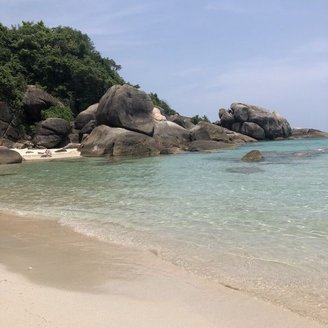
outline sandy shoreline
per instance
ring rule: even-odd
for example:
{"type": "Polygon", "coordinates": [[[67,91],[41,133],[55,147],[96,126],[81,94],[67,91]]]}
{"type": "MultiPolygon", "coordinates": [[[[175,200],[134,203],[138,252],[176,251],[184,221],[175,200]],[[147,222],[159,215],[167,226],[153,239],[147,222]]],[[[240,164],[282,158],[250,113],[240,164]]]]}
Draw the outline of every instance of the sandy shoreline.
{"type": "Polygon", "coordinates": [[[49,160],[58,159],[72,159],[81,157],[80,152],[76,149],[78,148],[65,149],[61,148],[51,149],[27,149],[29,148],[19,149],[15,148],[11,150],[13,150],[17,152],[22,156],[24,160],[29,161],[49,160]]]}
{"type": "Polygon", "coordinates": [[[104,243],[77,233],[52,221],[21,218],[6,214],[0,212],[0,321],[4,327],[91,327],[202,327],[251,328],[258,327],[287,328],[324,327],[319,324],[291,312],[240,293],[197,278],[162,260],[150,253],[104,243]]]}

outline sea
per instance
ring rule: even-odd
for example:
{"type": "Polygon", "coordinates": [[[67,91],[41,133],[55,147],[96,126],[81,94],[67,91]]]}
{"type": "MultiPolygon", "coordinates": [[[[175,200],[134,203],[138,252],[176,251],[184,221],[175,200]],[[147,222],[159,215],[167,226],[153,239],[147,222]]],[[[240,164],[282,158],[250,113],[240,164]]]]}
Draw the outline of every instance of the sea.
{"type": "Polygon", "coordinates": [[[328,139],[306,139],[261,142],[246,145],[236,149],[213,153],[189,153],[142,158],[84,158],[72,160],[29,162],[17,165],[0,165],[0,209],[27,216],[45,217],[71,227],[79,232],[105,241],[152,252],[162,259],[203,278],[268,301],[328,324],[328,139]],[[242,156],[254,148],[263,152],[264,160],[260,162],[245,162],[241,160],[242,156]]]}

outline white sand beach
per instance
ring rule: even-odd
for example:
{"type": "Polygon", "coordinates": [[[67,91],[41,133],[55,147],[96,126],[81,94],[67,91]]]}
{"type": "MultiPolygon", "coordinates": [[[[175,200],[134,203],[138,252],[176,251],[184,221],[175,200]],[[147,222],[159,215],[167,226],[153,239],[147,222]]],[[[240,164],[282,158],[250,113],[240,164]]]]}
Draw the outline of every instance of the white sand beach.
{"type": "Polygon", "coordinates": [[[17,152],[22,156],[24,160],[28,161],[43,160],[64,159],[80,158],[80,152],[76,149],[78,148],[65,149],[61,148],[47,149],[27,149],[29,148],[19,149],[15,148],[11,150],[13,150],[17,152]]]}
{"type": "Polygon", "coordinates": [[[0,212],[0,321],[2,327],[29,328],[41,327],[46,328],[72,328],[109,327],[114,328],[181,327],[264,328],[318,328],[323,326],[309,319],[242,293],[196,277],[171,264],[163,261],[150,252],[143,252],[99,241],[80,234],[49,220],[22,218],[0,212]]]}

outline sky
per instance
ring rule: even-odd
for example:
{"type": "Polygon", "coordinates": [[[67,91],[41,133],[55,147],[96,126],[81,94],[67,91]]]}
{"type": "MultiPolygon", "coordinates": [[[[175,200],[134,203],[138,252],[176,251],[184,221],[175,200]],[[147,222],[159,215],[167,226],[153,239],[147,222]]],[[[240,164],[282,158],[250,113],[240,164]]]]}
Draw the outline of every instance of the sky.
{"type": "Polygon", "coordinates": [[[218,120],[218,108],[228,108],[232,102],[242,102],[261,106],[280,113],[295,127],[309,127],[328,131],[328,0],[164,0],[99,0],[95,1],[75,0],[0,0],[0,22],[7,26],[16,25],[24,21],[43,21],[48,26],[69,26],[88,34],[99,52],[122,66],[120,73],[127,82],[138,84],[145,92],[155,92],[180,114],[188,116],[205,115],[212,121],[218,120]]]}

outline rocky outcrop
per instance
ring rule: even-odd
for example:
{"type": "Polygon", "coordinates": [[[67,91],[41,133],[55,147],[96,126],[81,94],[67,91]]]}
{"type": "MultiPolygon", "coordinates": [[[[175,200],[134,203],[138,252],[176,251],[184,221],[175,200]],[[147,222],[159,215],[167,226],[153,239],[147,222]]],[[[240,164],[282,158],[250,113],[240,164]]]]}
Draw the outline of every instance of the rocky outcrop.
{"type": "Polygon", "coordinates": [[[27,120],[32,123],[41,121],[41,112],[48,109],[53,106],[62,105],[60,101],[43,90],[34,85],[29,85],[24,95],[23,100],[23,105],[27,120]]]}
{"type": "Polygon", "coordinates": [[[328,132],[326,132],[314,129],[302,128],[293,128],[291,138],[327,138],[328,136],[328,132]]]}
{"type": "Polygon", "coordinates": [[[1,146],[0,147],[0,164],[10,164],[21,163],[23,159],[21,155],[17,152],[9,149],[7,147],[1,146]]]}
{"type": "Polygon", "coordinates": [[[156,121],[160,122],[161,121],[167,121],[167,120],[166,116],[163,115],[160,108],[156,107],[154,107],[152,113],[153,120],[156,122],[156,121]]]}
{"type": "Polygon", "coordinates": [[[106,155],[113,156],[145,156],[158,155],[159,151],[156,146],[155,139],[144,134],[139,133],[121,128],[114,128],[104,125],[100,125],[93,130],[90,135],[86,137],[79,148],[82,156],[92,156],[97,157],[106,155]]]}
{"type": "Polygon", "coordinates": [[[78,114],[75,119],[74,122],[75,129],[81,130],[82,129],[91,121],[95,121],[96,119],[96,112],[98,107],[98,103],[97,103],[90,106],[86,109],[78,114]]]}
{"type": "Polygon", "coordinates": [[[230,142],[238,145],[246,143],[256,142],[257,140],[253,138],[237,132],[224,128],[223,128],[230,142]]]}
{"type": "Polygon", "coordinates": [[[275,112],[270,112],[263,108],[251,105],[240,103],[233,103],[229,110],[221,109],[219,111],[220,122],[221,126],[249,136],[258,140],[281,138],[288,138],[291,134],[291,128],[287,120],[279,114],[275,112]]]}
{"type": "Polygon", "coordinates": [[[263,160],[263,156],[261,152],[257,150],[252,150],[242,157],[242,160],[245,161],[259,161],[263,160]]]}
{"type": "Polygon", "coordinates": [[[190,144],[189,151],[196,152],[209,152],[235,148],[236,146],[235,144],[218,141],[210,140],[195,140],[190,144]]]}
{"type": "Polygon", "coordinates": [[[38,126],[36,131],[36,135],[34,137],[34,142],[36,146],[41,146],[47,148],[52,148],[65,146],[69,142],[68,138],[67,138],[71,130],[70,124],[66,120],[58,118],[50,118],[41,122],[38,126]]]}
{"type": "Polygon", "coordinates": [[[153,105],[151,99],[146,93],[135,88],[129,85],[115,85],[109,89],[101,99],[98,107],[96,111],[96,119],[98,125],[104,124],[113,127],[118,127],[152,136],[154,129],[154,122],[152,114],[153,110],[153,105]]]}
{"type": "Polygon", "coordinates": [[[172,115],[167,118],[168,120],[177,124],[181,126],[186,129],[190,129],[194,127],[195,126],[192,122],[190,117],[182,116],[178,114],[174,114],[176,115],[172,115]]]}
{"type": "Polygon", "coordinates": [[[229,137],[227,135],[224,129],[220,126],[206,122],[200,122],[190,130],[191,140],[207,140],[218,141],[228,143],[230,143],[229,137]]]}
{"type": "Polygon", "coordinates": [[[19,114],[15,111],[10,109],[6,102],[1,102],[0,100],[0,138],[4,138],[16,141],[17,140],[19,139],[24,135],[21,124],[21,118],[19,114]]]}
{"type": "Polygon", "coordinates": [[[154,138],[156,142],[158,148],[162,154],[176,153],[178,152],[187,150],[189,146],[190,142],[190,131],[170,121],[155,122],[154,138]]]}

